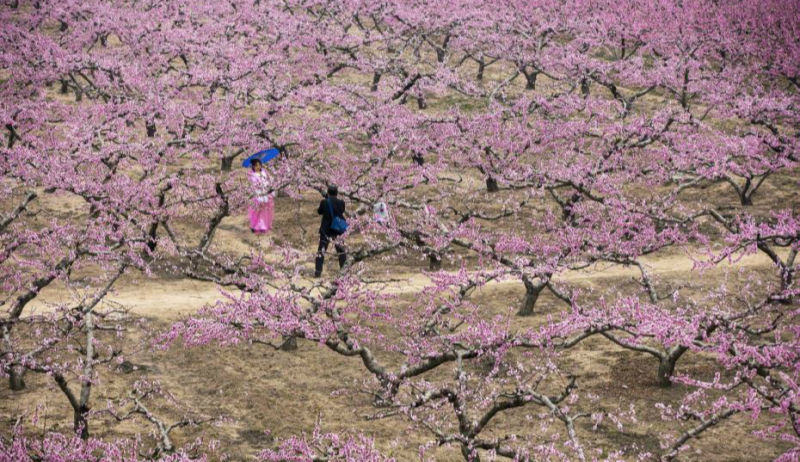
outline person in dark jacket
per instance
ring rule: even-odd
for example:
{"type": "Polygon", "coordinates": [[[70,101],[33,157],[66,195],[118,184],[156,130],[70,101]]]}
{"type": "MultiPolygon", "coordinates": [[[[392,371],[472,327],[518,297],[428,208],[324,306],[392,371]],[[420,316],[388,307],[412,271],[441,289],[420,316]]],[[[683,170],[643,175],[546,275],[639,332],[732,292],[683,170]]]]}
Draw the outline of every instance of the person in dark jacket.
{"type": "Polygon", "coordinates": [[[342,234],[331,229],[333,218],[330,213],[332,209],[335,216],[344,218],[345,208],[345,202],[338,198],[338,188],[334,185],[328,185],[326,198],[321,201],[317,211],[321,218],[321,223],[319,231],[320,236],[318,250],[315,261],[315,270],[314,277],[320,277],[321,275],[324,262],[324,255],[330,242],[333,241],[338,257],[340,268],[344,267],[346,260],[346,252],[344,246],[335,240],[342,234]]]}

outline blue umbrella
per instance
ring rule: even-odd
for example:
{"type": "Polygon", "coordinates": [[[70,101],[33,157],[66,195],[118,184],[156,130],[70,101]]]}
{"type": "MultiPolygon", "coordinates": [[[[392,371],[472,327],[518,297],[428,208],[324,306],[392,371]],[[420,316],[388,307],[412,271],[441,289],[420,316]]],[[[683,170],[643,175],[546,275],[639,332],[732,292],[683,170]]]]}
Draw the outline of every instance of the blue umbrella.
{"type": "Polygon", "coordinates": [[[278,156],[280,151],[276,148],[271,148],[264,150],[260,151],[250,156],[243,161],[242,164],[243,167],[250,167],[253,160],[259,160],[262,164],[278,156]]]}

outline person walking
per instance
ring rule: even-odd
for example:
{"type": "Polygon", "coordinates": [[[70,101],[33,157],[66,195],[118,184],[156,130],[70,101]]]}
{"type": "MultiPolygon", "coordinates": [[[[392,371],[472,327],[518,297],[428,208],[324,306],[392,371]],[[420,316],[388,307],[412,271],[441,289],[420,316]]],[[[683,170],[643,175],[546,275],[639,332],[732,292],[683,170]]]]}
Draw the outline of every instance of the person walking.
{"type": "Polygon", "coordinates": [[[333,241],[338,257],[340,268],[344,267],[346,260],[346,252],[344,247],[337,239],[344,231],[334,226],[334,218],[338,218],[337,222],[344,219],[345,209],[345,202],[338,198],[338,188],[334,185],[329,185],[327,189],[327,195],[320,203],[317,211],[321,218],[321,223],[319,231],[319,243],[318,250],[315,261],[315,270],[314,277],[317,278],[321,276],[324,262],[324,255],[330,242],[333,241]]]}
{"type": "Polygon", "coordinates": [[[380,224],[384,225],[388,223],[389,217],[388,208],[384,201],[380,200],[375,203],[373,207],[374,217],[375,221],[380,224]]]}
{"type": "Polygon", "coordinates": [[[250,180],[253,190],[253,199],[251,204],[248,209],[248,214],[251,231],[256,234],[263,234],[269,232],[272,226],[274,211],[274,192],[270,189],[269,180],[267,174],[259,160],[253,160],[251,164],[251,169],[248,173],[248,179],[250,180]]]}

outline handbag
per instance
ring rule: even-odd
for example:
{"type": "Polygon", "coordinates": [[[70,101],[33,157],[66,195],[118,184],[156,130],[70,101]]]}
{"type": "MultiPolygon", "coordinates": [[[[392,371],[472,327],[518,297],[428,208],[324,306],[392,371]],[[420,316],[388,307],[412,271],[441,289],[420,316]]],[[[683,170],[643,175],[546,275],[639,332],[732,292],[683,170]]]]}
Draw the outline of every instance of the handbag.
{"type": "Polygon", "coordinates": [[[326,201],[328,205],[329,211],[332,218],[331,227],[330,225],[331,230],[339,234],[343,234],[347,229],[348,225],[345,219],[341,217],[335,216],[330,199],[329,197],[326,201]]]}

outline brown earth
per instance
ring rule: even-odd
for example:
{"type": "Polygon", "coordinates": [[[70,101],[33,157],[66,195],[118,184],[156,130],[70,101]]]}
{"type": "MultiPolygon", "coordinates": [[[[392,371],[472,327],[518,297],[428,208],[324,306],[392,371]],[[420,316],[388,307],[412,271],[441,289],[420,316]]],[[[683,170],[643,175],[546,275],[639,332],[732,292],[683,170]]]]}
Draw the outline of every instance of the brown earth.
{"type": "MultiPolygon", "coordinates": [[[[107,300],[128,308],[134,316],[148,320],[147,329],[133,327],[125,339],[126,367],[122,371],[104,372],[91,398],[95,410],[103,408],[106,401],[125,395],[136,378],[146,377],[160,381],[184,407],[197,414],[230,417],[228,422],[179,431],[175,441],[185,444],[197,437],[220,440],[223,451],[237,461],[273,445],[275,440],[311,430],[318,420],[326,432],[362,432],[375,438],[379,448],[401,460],[418,460],[418,449],[429,437],[398,417],[371,420],[366,417],[376,414],[369,395],[358,392],[360,383],[371,380],[357,359],[344,358],[315,343],[300,341],[298,351],[284,352],[257,345],[230,347],[209,346],[189,349],[176,346],[164,352],[138,346],[153,333],[221,298],[219,287],[198,281],[131,275],[121,280],[107,300]]],[[[567,354],[563,366],[580,377],[580,393],[599,394],[599,408],[621,411],[634,404],[639,423],[629,423],[621,431],[607,422],[593,432],[588,424],[580,424],[581,439],[610,450],[623,447],[658,452],[659,437],[670,428],[660,420],[656,402],[677,403],[686,391],[681,385],[666,390],[655,385],[656,364],[651,357],[623,350],[602,339],[591,339],[567,354]]],[[[18,393],[0,386],[0,428],[5,433],[18,417],[41,405],[37,431],[70,428],[70,411],[62,394],[46,376],[27,374],[27,389],[18,393]]],[[[696,441],[685,460],[768,460],[780,453],[784,445],[758,441],[749,434],[755,428],[747,416],[738,416],[696,441]]],[[[770,272],[770,263],[759,254],[700,273],[690,273],[694,263],[690,256],[674,250],[663,255],[641,259],[660,280],[682,282],[687,274],[702,275],[685,290],[701,291],[717,284],[727,272],[740,280],[755,272],[770,272]]],[[[298,218],[298,206],[287,199],[278,199],[275,234],[258,238],[248,233],[244,216],[227,219],[217,240],[224,250],[242,251],[253,246],[268,247],[270,240],[299,239],[294,230],[299,225],[314,232],[315,215],[298,218]]],[[[510,315],[516,327],[534,326],[549,315],[557,317],[565,305],[546,292],[537,304],[537,316],[522,318],[513,316],[524,293],[519,281],[499,281],[477,290],[471,297],[489,315],[510,315]]],[[[563,274],[560,278],[582,288],[599,291],[629,285],[636,273],[632,268],[606,264],[563,274]]],[[[408,302],[430,281],[420,272],[426,262],[392,262],[392,269],[401,271],[382,287],[408,302]]],[[[115,423],[99,415],[92,422],[94,435],[103,437],[132,436],[145,427],[115,423]]],[[[531,410],[525,408],[502,415],[491,424],[488,435],[521,430],[520,422],[530,418],[531,410]]],[[[56,286],[48,288],[31,308],[34,313],[68,295],[65,288],[56,286]]],[[[688,355],[679,364],[678,369],[701,373],[712,370],[707,359],[688,355]]],[[[462,460],[458,451],[449,448],[433,448],[428,454],[438,460],[462,460]]],[[[315,243],[311,231],[305,235],[307,258],[302,264],[310,269],[315,243]]],[[[155,408],[169,420],[181,416],[174,406],[155,408]]],[[[313,198],[302,202],[302,210],[310,210],[313,198]]],[[[763,427],[770,417],[761,416],[758,425],[763,427]]]]}

